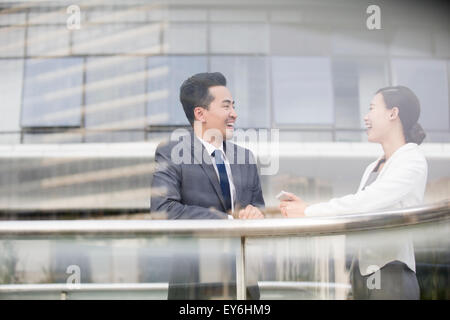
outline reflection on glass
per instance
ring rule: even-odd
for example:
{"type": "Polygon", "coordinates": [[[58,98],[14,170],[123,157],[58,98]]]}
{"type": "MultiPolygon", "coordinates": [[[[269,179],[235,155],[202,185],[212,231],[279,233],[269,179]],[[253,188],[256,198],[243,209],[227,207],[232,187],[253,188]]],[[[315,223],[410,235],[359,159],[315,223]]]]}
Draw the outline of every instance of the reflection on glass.
{"type": "Polygon", "coordinates": [[[148,57],[148,70],[164,68],[167,72],[159,76],[149,77],[147,84],[147,90],[149,94],[160,92],[165,94],[160,95],[158,99],[148,101],[147,107],[148,117],[148,123],[151,125],[189,125],[182,106],[179,100],[179,89],[183,81],[194,74],[202,72],[207,72],[207,60],[205,56],[174,56],[172,57],[148,57]]]}
{"type": "MultiPolygon", "coordinates": [[[[0,299],[32,298],[49,299],[171,299],[175,298],[192,299],[236,299],[236,276],[240,276],[239,259],[241,239],[237,237],[207,238],[186,236],[148,235],[122,235],[104,236],[18,236],[10,235],[0,240],[0,299]]],[[[245,241],[245,273],[247,299],[356,299],[351,285],[354,280],[354,273],[362,270],[355,262],[361,253],[371,256],[374,248],[389,251],[393,243],[398,243],[407,239],[413,241],[416,271],[421,299],[449,299],[448,281],[450,257],[448,236],[450,225],[447,220],[416,225],[351,232],[340,232],[333,234],[295,236],[247,237],[245,241]]],[[[392,286],[388,278],[383,278],[383,266],[371,265],[367,279],[369,288],[375,296],[380,286],[392,286]]]]}
{"type": "MultiPolygon", "coordinates": [[[[1,239],[0,244],[0,298],[33,298],[33,294],[38,294],[40,299],[60,299],[62,294],[59,290],[68,291],[67,299],[101,299],[105,298],[112,299],[231,299],[236,297],[236,254],[239,247],[239,239],[199,239],[188,237],[160,237],[58,237],[50,239],[35,237],[1,239]],[[17,288],[33,284],[31,292],[13,292],[5,293],[9,285],[15,284],[17,288]],[[43,289],[50,284],[53,285],[53,290],[43,289]],[[41,291],[47,291],[43,296],[41,291]]],[[[258,292],[255,282],[251,292],[258,292]]]]}
{"type": "MultiPolygon", "coordinates": [[[[449,276],[450,257],[448,235],[450,224],[447,222],[428,225],[341,234],[330,236],[300,237],[255,238],[247,240],[247,273],[256,272],[261,292],[261,299],[355,299],[352,289],[353,273],[360,272],[360,267],[357,263],[358,257],[361,253],[369,257],[374,254],[374,248],[387,252],[392,249],[392,244],[403,242],[407,239],[413,241],[415,257],[416,273],[420,290],[420,299],[449,299],[448,283],[445,279],[449,276]]],[[[371,270],[382,270],[378,273],[370,271],[364,281],[371,282],[368,286],[374,290],[372,294],[376,296],[378,286],[392,286],[390,278],[383,279],[383,266],[370,265],[371,270]]]]}
{"type": "MultiPolygon", "coordinates": [[[[337,128],[349,129],[352,128],[357,129],[364,128],[362,117],[367,113],[368,107],[376,89],[387,86],[386,78],[385,61],[382,59],[362,59],[334,58],[332,62],[333,82],[335,113],[335,124],[337,128]]],[[[361,138],[361,133],[358,137],[361,138]]]]}
{"type": "Polygon", "coordinates": [[[448,81],[446,63],[444,60],[428,60],[406,59],[393,59],[392,63],[393,81],[394,85],[404,85],[410,87],[416,94],[421,102],[422,110],[419,120],[422,124],[425,130],[449,130],[449,101],[448,90],[449,86],[448,81]]]}
{"type": "Polygon", "coordinates": [[[54,59],[30,59],[26,61],[25,68],[25,80],[23,97],[22,116],[22,126],[79,126],[81,119],[82,91],[82,70],[83,58],[56,58],[54,59]],[[54,118],[54,115],[69,110],[73,111],[69,116],[62,118],[58,117],[54,118]],[[60,72],[71,68],[74,71],[68,74],[60,72]]]}
{"type": "Polygon", "coordinates": [[[105,57],[103,58],[88,58],[86,65],[86,83],[85,90],[86,94],[85,117],[85,127],[91,130],[92,134],[88,134],[86,140],[90,142],[107,141],[140,141],[144,140],[144,134],[141,129],[145,127],[146,122],[145,109],[145,104],[148,98],[145,86],[146,80],[149,76],[145,69],[145,58],[139,57],[105,57]],[[95,133],[95,131],[128,130],[126,129],[137,129],[141,132],[119,132],[95,133]],[[115,67],[120,64],[120,68],[115,67]]]}
{"type": "Polygon", "coordinates": [[[331,63],[329,58],[321,57],[272,57],[272,69],[273,101],[275,122],[279,124],[326,124],[331,125],[334,121],[334,107],[331,68],[331,63]]]}
{"type": "Polygon", "coordinates": [[[223,56],[214,56],[210,58],[211,60],[211,70],[223,73],[227,80],[227,86],[230,90],[236,103],[236,111],[238,115],[237,127],[249,128],[270,127],[269,118],[269,96],[268,73],[267,58],[263,57],[257,57],[235,56],[231,57],[223,56]]]}

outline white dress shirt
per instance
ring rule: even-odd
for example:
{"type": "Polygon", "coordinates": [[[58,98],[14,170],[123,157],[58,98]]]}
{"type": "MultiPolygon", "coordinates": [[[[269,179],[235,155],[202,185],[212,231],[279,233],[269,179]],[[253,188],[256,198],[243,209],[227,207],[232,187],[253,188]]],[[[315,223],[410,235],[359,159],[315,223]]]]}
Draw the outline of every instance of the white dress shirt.
{"type": "MultiPolygon", "coordinates": [[[[223,158],[229,182],[231,199],[231,209],[234,214],[234,202],[236,190],[233,181],[230,164],[228,159],[227,158],[223,149],[223,145],[222,145],[218,148],[211,144],[205,141],[197,136],[197,138],[201,141],[208,153],[210,157],[219,180],[220,182],[220,178],[219,174],[215,160],[215,157],[211,155],[215,150],[219,149],[222,153],[222,158],[223,158]]],[[[229,220],[234,218],[230,215],[228,215],[229,220]]]]}
{"type": "MultiPolygon", "coordinates": [[[[415,206],[422,204],[427,180],[427,161],[415,143],[408,143],[397,149],[394,153],[385,163],[376,180],[364,188],[367,180],[381,157],[367,167],[362,178],[357,192],[340,198],[335,198],[329,201],[308,206],[305,211],[305,216],[331,216],[335,215],[404,208],[415,206]]],[[[361,244],[358,256],[361,275],[368,275],[368,266],[375,265],[380,268],[391,261],[398,260],[403,262],[415,273],[415,266],[414,251],[412,241],[409,237],[403,237],[388,246],[384,245],[376,245],[380,238],[361,244]]]]}

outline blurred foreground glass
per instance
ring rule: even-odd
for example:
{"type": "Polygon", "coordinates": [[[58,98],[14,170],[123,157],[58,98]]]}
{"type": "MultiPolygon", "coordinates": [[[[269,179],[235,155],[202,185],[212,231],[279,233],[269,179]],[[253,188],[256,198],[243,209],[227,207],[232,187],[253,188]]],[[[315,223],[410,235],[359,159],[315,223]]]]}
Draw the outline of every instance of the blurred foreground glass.
{"type": "Polygon", "coordinates": [[[0,299],[7,299],[193,299],[345,299],[353,299],[350,278],[350,268],[358,251],[388,252],[393,245],[412,240],[414,246],[416,269],[421,299],[450,299],[450,252],[449,237],[450,225],[448,200],[436,205],[391,212],[302,219],[228,220],[223,221],[203,220],[166,221],[150,220],[106,221],[0,221],[0,299]]]}

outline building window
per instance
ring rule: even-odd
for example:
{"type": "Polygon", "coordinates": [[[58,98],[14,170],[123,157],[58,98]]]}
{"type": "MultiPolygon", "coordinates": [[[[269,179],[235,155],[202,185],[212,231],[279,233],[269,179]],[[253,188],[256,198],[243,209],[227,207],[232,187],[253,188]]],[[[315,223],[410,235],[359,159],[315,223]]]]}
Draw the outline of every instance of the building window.
{"type": "Polygon", "coordinates": [[[148,124],[152,126],[163,125],[190,125],[186,117],[179,99],[179,92],[182,82],[194,74],[202,72],[207,72],[207,58],[204,56],[163,56],[161,57],[148,57],[148,71],[149,73],[147,85],[147,90],[149,97],[147,104],[148,124]]]}
{"type": "Polygon", "coordinates": [[[83,73],[83,58],[55,58],[53,59],[27,59],[25,65],[25,77],[21,123],[22,127],[74,126],[80,126],[81,122],[81,117],[83,73]]]}
{"type": "Polygon", "coordinates": [[[440,60],[404,59],[392,59],[392,63],[393,85],[403,85],[408,87],[418,96],[421,106],[421,113],[419,121],[427,133],[427,141],[431,142],[436,139],[443,141],[449,141],[449,102],[448,89],[449,87],[447,75],[446,60],[440,60]]]}
{"type": "Polygon", "coordinates": [[[331,64],[330,59],[326,57],[272,57],[272,72],[273,102],[275,122],[281,125],[295,124],[308,125],[326,125],[331,126],[334,122],[334,107],[332,81],[331,64]]]}
{"type": "Polygon", "coordinates": [[[247,128],[270,127],[269,97],[270,89],[269,91],[267,57],[239,56],[211,56],[211,72],[220,72],[224,74],[227,80],[227,86],[230,90],[236,103],[236,111],[238,115],[237,122],[237,127],[247,128]]]}

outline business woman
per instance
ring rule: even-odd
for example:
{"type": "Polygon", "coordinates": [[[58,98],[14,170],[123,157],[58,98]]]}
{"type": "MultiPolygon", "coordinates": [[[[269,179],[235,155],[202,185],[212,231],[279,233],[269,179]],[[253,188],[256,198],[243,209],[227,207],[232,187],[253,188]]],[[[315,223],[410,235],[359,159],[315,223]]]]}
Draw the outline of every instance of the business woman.
{"type": "MultiPolygon", "coordinates": [[[[426,138],[423,129],[417,122],[420,114],[420,103],[415,94],[408,88],[401,86],[383,88],[377,91],[370,104],[369,111],[364,120],[367,129],[368,141],[382,144],[384,154],[367,167],[362,177],[360,185],[356,193],[333,199],[327,202],[309,205],[293,194],[289,194],[289,199],[280,202],[280,209],[284,217],[326,216],[410,207],[420,205],[423,201],[427,178],[427,161],[417,146],[426,138]]],[[[375,242],[362,245],[351,269],[351,279],[354,299],[420,299],[420,293],[415,271],[414,251],[411,239],[403,238],[386,246],[375,242]],[[372,289],[367,285],[373,273],[372,265],[378,266],[380,274],[381,287],[372,289]]]]}

